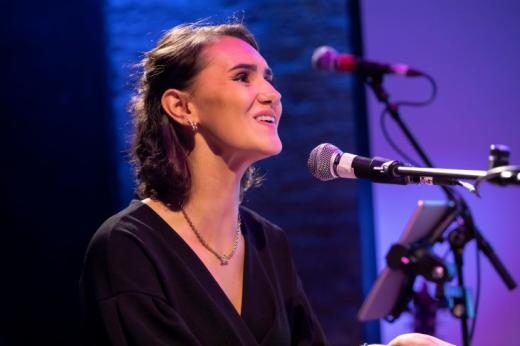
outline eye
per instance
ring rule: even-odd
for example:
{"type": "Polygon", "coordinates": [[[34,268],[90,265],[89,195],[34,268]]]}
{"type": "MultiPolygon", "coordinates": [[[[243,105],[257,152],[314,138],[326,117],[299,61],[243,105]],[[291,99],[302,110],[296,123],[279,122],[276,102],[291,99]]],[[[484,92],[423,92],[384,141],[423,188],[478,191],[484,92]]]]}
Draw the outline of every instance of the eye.
{"type": "Polygon", "coordinates": [[[250,77],[248,72],[241,72],[239,73],[233,77],[233,80],[241,82],[247,83],[250,81],[250,77]]]}

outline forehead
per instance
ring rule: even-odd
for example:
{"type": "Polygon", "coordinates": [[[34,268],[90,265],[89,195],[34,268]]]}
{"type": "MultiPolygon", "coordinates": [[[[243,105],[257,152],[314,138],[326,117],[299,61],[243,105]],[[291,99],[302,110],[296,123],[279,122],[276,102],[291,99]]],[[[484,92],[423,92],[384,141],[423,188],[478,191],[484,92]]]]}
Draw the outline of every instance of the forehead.
{"type": "Polygon", "coordinates": [[[257,50],[245,41],[235,37],[227,36],[223,36],[216,41],[204,48],[202,52],[203,59],[205,59],[206,67],[214,66],[212,67],[230,68],[238,64],[255,64],[262,70],[268,67],[267,63],[257,50]]]}

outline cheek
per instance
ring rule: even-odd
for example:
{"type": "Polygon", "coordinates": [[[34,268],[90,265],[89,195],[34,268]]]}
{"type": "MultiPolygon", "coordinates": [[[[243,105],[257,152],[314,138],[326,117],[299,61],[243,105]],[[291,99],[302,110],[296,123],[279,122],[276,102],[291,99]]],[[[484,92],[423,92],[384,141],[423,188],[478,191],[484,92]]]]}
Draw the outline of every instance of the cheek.
{"type": "Polygon", "coordinates": [[[195,102],[196,108],[201,121],[209,121],[214,120],[215,117],[222,118],[231,115],[236,112],[240,112],[248,109],[253,99],[247,90],[232,90],[223,86],[220,90],[213,89],[211,90],[207,90],[206,94],[195,102]]]}
{"type": "Polygon", "coordinates": [[[200,97],[196,102],[196,109],[201,120],[202,121],[209,118],[214,114],[218,114],[220,109],[224,108],[225,103],[219,95],[214,93],[209,92],[208,95],[203,96],[205,97],[200,97]]]}
{"type": "Polygon", "coordinates": [[[230,140],[235,140],[245,135],[244,129],[249,125],[243,122],[247,119],[243,116],[247,111],[247,106],[239,93],[231,94],[219,92],[215,92],[213,95],[209,95],[204,98],[199,100],[196,107],[197,116],[203,129],[205,129],[205,133],[211,138],[226,142],[230,140]]]}

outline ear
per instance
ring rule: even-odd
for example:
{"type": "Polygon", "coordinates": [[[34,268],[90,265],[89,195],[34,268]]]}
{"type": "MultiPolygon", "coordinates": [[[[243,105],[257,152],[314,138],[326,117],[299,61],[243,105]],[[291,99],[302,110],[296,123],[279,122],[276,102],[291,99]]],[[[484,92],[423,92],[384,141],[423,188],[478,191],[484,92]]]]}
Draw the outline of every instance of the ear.
{"type": "Polygon", "coordinates": [[[174,120],[180,124],[188,127],[191,121],[196,123],[198,119],[193,119],[193,116],[189,106],[189,93],[175,89],[167,89],[163,94],[161,98],[161,103],[162,107],[167,114],[174,120]]]}

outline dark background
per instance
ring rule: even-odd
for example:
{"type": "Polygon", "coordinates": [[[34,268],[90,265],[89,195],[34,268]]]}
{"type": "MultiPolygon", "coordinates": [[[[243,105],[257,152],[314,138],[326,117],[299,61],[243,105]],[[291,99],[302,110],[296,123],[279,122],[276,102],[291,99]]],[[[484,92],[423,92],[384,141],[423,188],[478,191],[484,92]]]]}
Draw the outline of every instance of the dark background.
{"type": "Polygon", "coordinates": [[[100,221],[114,211],[116,184],[109,149],[111,145],[109,122],[111,116],[107,91],[105,41],[101,1],[21,2],[11,1],[7,11],[1,11],[1,21],[8,27],[3,39],[2,118],[2,199],[4,204],[2,222],[2,292],[0,332],[0,344],[11,345],[33,344],[68,345],[77,344],[79,329],[79,308],[78,281],[83,256],[88,240],[100,221]]]}
{"type": "Polygon", "coordinates": [[[318,183],[307,171],[306,162],[309,151],[321,142],[332,142],[346,151],[369,154],[363,89],[353,77],[324,75],[311,70],[309,61],[315,47],[325,44],[362,54],[358,1],[238,1],[172,2],[84,1],[9,2],[0,16],[4,27],[2,45],[4,73],[2,89],[2,218],[2,301],[0,311],[0,345],[71,345],[79,343],[80,328],[78,285],[83,256],[89,239],[103,220],[126,205],[132,196],[133,180],[126,158],[129,118],[125,110],[132,88],[130,75],[142,52],[152,47],[163,31],[177,24],[209,17],[218,22],[238,13],[257,37],[264,55],[276,73],[276,86],[284,96],[284,115],[280,130],[284,146],[282,155],[258,164],[267,179],[263,187],[248,194],[245,203],[284,228],[289,236],[294,255],[307,292],[332,344],[353,345],[378,339],[378,325],[363,326],[355,320],[355,315],[374,276],[373,229],[370,185],[351,182],[318,183]]]}

